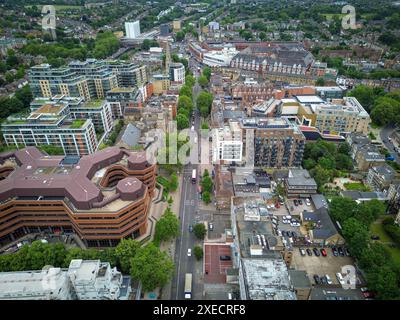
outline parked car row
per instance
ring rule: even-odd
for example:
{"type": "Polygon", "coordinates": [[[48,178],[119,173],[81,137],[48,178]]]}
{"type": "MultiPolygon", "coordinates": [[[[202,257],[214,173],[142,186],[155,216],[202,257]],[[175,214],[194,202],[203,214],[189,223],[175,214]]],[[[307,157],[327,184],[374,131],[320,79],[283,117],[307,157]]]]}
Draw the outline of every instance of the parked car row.
{"type": "Polygon", "coordinates": [[[332,247],[332,252],[333,256],[337,257],[338,256],[344,257],[345,256],[350,256],[350,253],[348,249],[347,248],[343,248],[339,246],[340,247],[332,247]]]}
{"type": "MultiPolygon", "coordinates": [[[[306,253],[308,256],[312,256],[314,252],[314,255],[319,257],[321,255],[325,257],[327,256],[327,252],[326,249],[322,248],[318,249],[319,248],[311,248],[313,249],[307,248],[308,249],[299,248],[299,251],[302,256],[306,256],[306,253]]],[[[350,253],[347,248],[337,247],[332,247],[332,252],[333,256],[350,256],[350,253]]]]}
{"type": "Polygon", "coordinates": [[[329,284],[329,285],[333,283],[332,280],[329,275],[325,274],[327,275],[320,276],[315,274],[313,277],[315,282],[315,284],[329,284]]]}

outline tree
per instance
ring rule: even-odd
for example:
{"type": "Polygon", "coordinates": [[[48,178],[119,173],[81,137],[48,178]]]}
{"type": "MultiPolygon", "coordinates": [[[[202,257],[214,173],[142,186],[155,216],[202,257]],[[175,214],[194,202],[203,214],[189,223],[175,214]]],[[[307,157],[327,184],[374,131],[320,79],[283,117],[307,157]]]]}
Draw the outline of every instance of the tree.
{"type": "Polygon", "coordinates": [[[140,243],[131,239],[121,239],[117,246],[115,248],[115,257],[117,258],[118,264],[123,274],[129,274],[131,265],[131,259],[135,256],[137,252],[140,247],[140,243]]]}
{"type": "Polygon", "coordinates": [[[195,235],[198,239],[203,240],[207,232],[205,225],[202,223],[197,223],[199,224],[195,224],[193,228],[193,231],[195,235]]]}
{"type": "Polygon", "coordinates": [[[131,260],[131,275],[133,279],[141,281],[143,291],[151,291],[158,287],[164,287],[172,278],[174,271],[174,265],[171,259],[166,252],[163,252],[151,242],[150,244],[138,250],[136,254],[131,260]]]}
{"type": "Polygon", "coordinates": [[[354,256],[357,257],[361,254],[363,249],[367,247],[368,243],[368,236],[369,236],[367,227],[361,222],[354,218],[349,218],[343,222],[342,226],[343,230],[343,234],[347,241],[349,247],[354,256]]]}
{"type": "Polygon", "coordinates": [[[347,96],[354,97],[358,100],[363,107],[369,112],[374,103],[375,97],[373,90],[373,89],[365,85],[359,85],[354,89],[347,94],[347,96]]]}
{"type": "Polygon", "coordinates": [[[316,82],[316,85],[319,86],[324,86],[325,84],[325,80],[323,78],[319,77],[316,82]]]}
{"type": "Polygon", "coordinates": [[[180,42],[181,41],[184,39],[185,35],[186,34],[182,31],[178,31],[176,34],[176,41],[180,42]]]}
{"type": "Polygon", "coordinates": [[[329,169],[325,169],[319,165],[318,165],[313,169],[311,170],[311,174],[315,180],[318,186],[318,190],[321,191],[324,185],[330,181],[331,177],[331,173],[329,169]]]}
{"type": "Polygon", "coordinates": [[[205,87],[208,85],[208,80],[206,76],[202,75],[198,77],[198,82],[200,86],[204,88],[205,87]]]}
{"type": "Polygon", "coordinates": [[[209,115],[214,97],[213,96],[212,94],[205,91],[202,91],[198,96],[196,100],[197,107],[200,111],[200,112],[203,117],[207,117],[209,115]]]}
{"type": "Polygon", "coordinates": [[[342,224],[348,219],[352,217],[356,214],[357,207],[357,203],[355,201],[348,197],[334,197],[329,204],[330,215],[331,215],[333,219],[339,221],[340,224],[342,224]]]}
{"type": "Polygon", "coordinates": [[[259,33],[259,37],[261,41],[265,41],[267,38],[267,37],[266,33],[262,31],[262,32],[259,33]]]}
{"type": "Polygon", "coordinates": [[[202,196],[202,200],[207,204],[209,204],[211,201],[211,197],[210,192],[207,191],[203,191],[202,196]]]}
{"type": "Polygon", "coordinates": [[[203,257],[203,250],[201,246],[195,246],[193,249],[194,256],[195,256],[197,260],[201,260],[203,257]]]}
{"type": "Polygon", "coordinates": [[[184,96],[180,96],[178,100],[178,109],[180,109],[182,108],[187,110],[191,112],[193,107],[192,99],[187,96],[183,95],[184,96]]]}
{"type": "Polygon", "coordinates": [[[193,87],[195,83],[195,79],[194,79],[193,75],[189,74],[187,76],[186,74],[185,81],[185,85],[189,86],[191,88],[193,87]]]}
{"type": "Polygon", "coordinates": [[[351,157],[344,154],[338,153],[336,156],[335,160],[336,164],[336,169],[341,170],[341,169],[348,170],[352,170],[353,168],[353,163],[351,157]]]}
{"type": "Polygon", "coordinates": [[[395,272],[388,266],[383,266],[379,267],[374,267],[369,270],[366,277],[367,279],[369,289],[377,293],[377,297],[382,300],[399,299],[400,295],[400,290],[398,284],[399,279],[395,272]]]}
{"type": "Polygon", "coordinates": [[[190,98],[192,97],[192,89],[190,85],[186,84],[183,86],[182,86],[179,92],[179,96],[186,96],[190,98]]]}
{"type": "Polygon", "coordinates": [[[172,191],[176,191],[178,187],[178,178],[176,174],[174,173],[172,174],[171,175],[169,185],[169,190],[172,191]]]}
{"type": "Polygon", "coordinates": [[[157,222],[155,228],[155,234],[154,238],[157,243],[161,241],[167,241],[178,236],[179,234],[179,220],[176,216],[170,209],[171,208],[166,208],[165,212],[161,218],[157,222]]]}
{"type": "Polygon", "coordinates": [[[203,177],[203,178],[200,183],[200,184],[203,189],[203,191],[212,192],[213,184],[212,179],[208,176],[203,177]]]}
{"type": "Polygon", "coordinates": [[[178,130],[181,130],[189,127],[189,120],[186,114],[179,113],[176,117],[177,125],[178,130]]]}
{"type": "Polygon", "coordinates": [[[206,66],[206,67],[203,68],[202,75],[206,77],[208,81],[211,79],[211,68],[206,66]]]}

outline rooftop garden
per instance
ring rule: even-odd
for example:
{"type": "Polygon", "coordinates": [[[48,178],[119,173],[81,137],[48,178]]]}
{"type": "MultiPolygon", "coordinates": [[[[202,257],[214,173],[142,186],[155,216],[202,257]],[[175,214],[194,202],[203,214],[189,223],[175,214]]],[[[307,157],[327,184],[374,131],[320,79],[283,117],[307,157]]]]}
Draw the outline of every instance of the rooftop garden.
{"type": "Polygon", "coordinates": [[[87,120],[77,119],[79,120],[74,120],[70,126],[71,129],[77,129],[82,127],[86,121],[87,120]]]}
{"type": "Polygon", "coordinates": [[[95,99],[93,100],[87,101],[85,104],[86,107],[91,108],[99,108],[103,105],[104,101],[104,100],[99,99],[95,99]]]}

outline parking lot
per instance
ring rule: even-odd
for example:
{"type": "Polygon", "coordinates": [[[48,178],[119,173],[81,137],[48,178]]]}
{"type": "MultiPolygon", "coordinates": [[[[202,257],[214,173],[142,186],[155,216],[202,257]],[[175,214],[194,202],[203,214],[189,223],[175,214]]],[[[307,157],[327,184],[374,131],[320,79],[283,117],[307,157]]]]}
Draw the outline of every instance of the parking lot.
{"type": "Polygon", "coordinates": [[[289,214],[294,215],[299,215],[304,211],[313,211],[316,209],[315,208],[312,203],[312,201],[310,201],[310,205],[307,205],[305,199],[301,199],[302,203],[303,204],[299,204],[298,202],[297,206],[295,205],[294,200],[298,201],[300,199],[287,199],[286,202],[286,204],[289,209],[289,214]]]}
{"type": "Polygon", "coordinates": [[[311,256],[306,255],[305,257],[301,255],[298,248],[294,248],[293,253],[292,267],[298,270],[306,270],[312,284],[315,284],[313,277],[315,274],[321,277],[328,274],[332,281],[334,285],[340,285],[336,277],[336,273],[341,271],[342,266],[349,265],[354,265],[352,257],[345,256],[343,257],[339,256],[337,257],[333,256],[332,252],[330,248],[325,248],[327,254],[326,258],[321,255],[318,257],[314,254],[311,256]]]}
{"type": "Polygon", "coordinates": [[[213,214],[213,220],[208,220],[208,224],[209,223],[211,222],[213,226],[213,230],[208,230],[208,238],[211,239],[215,239],[219,238],[225,233],[225,229],[230,229],[231,227],[231,223],[230,216],[228,215],[217,214],[213,214]]]}

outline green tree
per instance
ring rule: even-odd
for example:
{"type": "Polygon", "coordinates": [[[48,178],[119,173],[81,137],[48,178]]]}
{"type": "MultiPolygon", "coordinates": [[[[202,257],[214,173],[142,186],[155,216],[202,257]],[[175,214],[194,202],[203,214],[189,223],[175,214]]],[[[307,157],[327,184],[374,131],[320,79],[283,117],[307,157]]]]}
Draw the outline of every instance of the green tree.
{"type": "Polygon", "coordinates": [[[179,234],[179,220],[173,212],[168,208],[167,208],[164,213],[162,217],[157,222],[155,228],[155,234],[154,238],[157,243],[159,243],[162,241],[167,241],[178,236],[179,234]]]}
{"type": "Polygon", "coordinates": [[[332,216],[333,220],[339,221],[341,225],[342,224],[348,219],[354,216],[355,216],[357,208],[357,204],[355,201],[348,197],[334,197],[329,204],[330,215],[332,216]]]}
{"type": "Polygon", "coordinates": [[[186,114],[179,113],[176,117],[177,125],[177,129],[180,130],[184,129],[189,127],[189,120],[186,114]]]}
{"type": "Polygon", "coordinates": [[[33,96],[30,88],[29,85],[25,85],[25,86],[15,91],[15,98],[16,98],[21,101],[21,102],[25,108],[29,108],[31,102],[33,98],[33,96]]]}
{"type": "Polygon", "coordinates": [[[325,81],[323,77],[322,79],[321,77],[317,79],[316,84],[318,86],[324,86],[325,85],[325,81]]]}
{"type": "Polygon", "coordinates": [[[203,117],[207,117],[209,115],[214,97],[213,96],[212,94],[205,91],[201,91],[203,92],[200,92],[196,100],[197,107],[203,117]]]}
{"type": "Polygon", "coordinates": [[[348,92],[347,96],[354,97],[358,100],[363,107],[369,112],[374,103],[375,97],[375,93],[374,95],[373,89],[365,85],[360,85],[353,89],[352,91],[348,92]]]}
{"type": "Polygon", "coordinates": [[[179,96],[186,96],[190,98],[192,98],[192,89],[190,85],[188,84],[184,84],[186,85],[182,86],[179,92],[179,96]]]}
{"type": "Polygon", "coordinates": [[[354,218],[349,218],[343,222],[342,226],[343,230],[343,234],[347,241],[349,247],[354,256],[357,257],[361,254],[363,249],[367,247],[368,243],[368,230],[366,226],[361,222],[354,218]]]}
{"type": "Polygon", "coordinates": [[[205,87],[207,86],[209,82],[208,81],[207,77],[203,75],[202,75],[198,77],[198,82],[200,86],[204,88],[205,87]]]}
{"type": "Polygon", "coordinates": [[[121,239],[117,246],[116,245],[114,253],[116,258],[117,258],[118,264],[123,274],[129,274],[130,272],[131,264],[131,260],[136,254],[140,247],[140,243],[132,239],[121,239]]]}
{"type": "Polygon", "coordinates": [[[190,113],[193,107],[193,104],[191,98],[187,96],[183,95],[184,96],[180,96],[178,100],[178,109],[180,109],[182,108],[190,111],[190,113]]]}
{"type": "Polygon", "coordinates": [[[203,191],[202,196],[202,200],[207,204],[209,204],[211,201],[211,197],[210,192],[207,191],[203,191]]]}
{"type": "Polygon", "coordinates": [[[198,239],[203,240],[207,232],[205,225],[202,223],[197,223],[199,224],[195,224],[193,228],[193,231],[195,235],[198,239]]]}
{"type": "Polygon", "coordinates": [[[209,82],[211,78],[211,72],[212,74],[211,68],[206,66],[207,67],[204,67],[202,71],[202,75],[206,77],[209,82]]]}
{"type": "Polygon", "coordinates": [[[181,41],[184,39],[185,35],[186,34],[182,31],[178,31],[176,34],[176,41],[180,42],[181,41]]]}
{"type": "Polygon", "coordinates": [[[367,281],[369,289],[377,293],[377,298],[384,300],[389,300],[394,299],[398,300],[400,298],[399,279],[398,275],[388,266],[372,267],[367,273],[367,281]]]}
{"type": "Polygon", "coordinates": [[[201,260],[203,257],[203,251],[202,247],[197,245],[193,249],[194,256],[195,256],[197,260],[201,260]]]}
{"type": "Polygon", "coordinates": [[[178,187],[178,178],[176,174],[174,172],[172,175],[171,173],[169,184],[169,190],[174,191],[176,191],[178,187]]]}
{"type": "Polygon", "coordinates": [[[151,291],[158,287],[164,287],[172,278],[174,271],[174,265],[171,259],[166,252],[163,252],[151,242],[150,244],[138,250],[136,254],[131,260],[131,275],[133,279],[141,281],[143,291],[151,291]]]}

